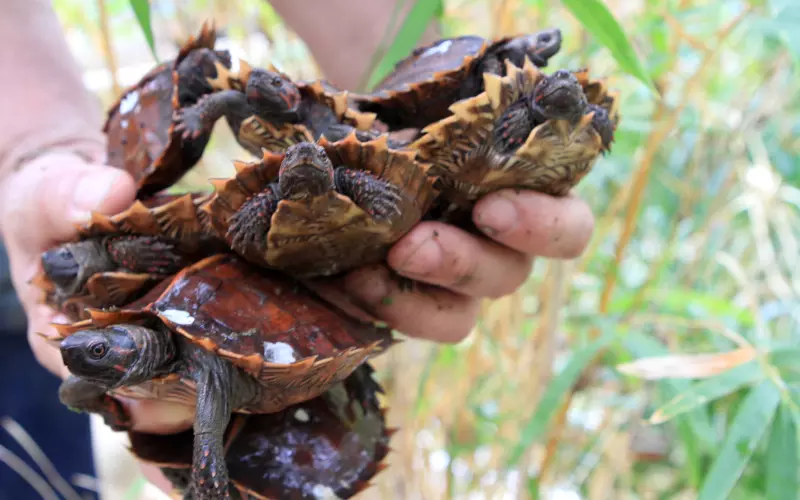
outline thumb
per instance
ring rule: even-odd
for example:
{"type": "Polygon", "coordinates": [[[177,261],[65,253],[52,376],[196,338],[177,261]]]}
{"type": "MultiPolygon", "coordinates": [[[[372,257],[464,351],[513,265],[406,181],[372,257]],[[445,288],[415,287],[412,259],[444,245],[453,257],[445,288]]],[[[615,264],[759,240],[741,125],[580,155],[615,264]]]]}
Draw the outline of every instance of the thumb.
{"type": "Polygon", "coordinates": [[[0,200],[0,224],[8,244],[25,253],[42,251],[75,235],[75,225],[88,222],[92,211],[110,214],[123,210],[134,201],[136,188],[133,179],[127,172],[103,165],[89,163],[75,155],[64,153],[54,153],[39,158],[33,161],[22,170],[11,175],[6,181],[0,200]]]}

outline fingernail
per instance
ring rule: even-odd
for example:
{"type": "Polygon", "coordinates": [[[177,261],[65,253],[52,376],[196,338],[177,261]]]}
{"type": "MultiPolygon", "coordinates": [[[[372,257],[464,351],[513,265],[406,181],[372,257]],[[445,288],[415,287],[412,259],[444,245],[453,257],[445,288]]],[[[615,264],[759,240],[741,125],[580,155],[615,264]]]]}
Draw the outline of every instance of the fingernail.
{"type": "Polygon", "coordinates": [[[434,235],[411,251],[407,257],[398,268],[397,272],[407,276],[422,277],[430,274],[440,267],[442,263],[442,248],[434,235]]]}
{"type": "Polygon", "coordinates": [[[476,218],[476,225],[484,232],[489,235],[506,232],[512,228],[516,222],[518,213],[514,202],[502,196],[498,196],[486,199],[480,205],[477,211],[476,218]]]}
{"type": "Polygon", "coordinates": [[[116,182],[121,178],[122,172],[108,171],[85,174],[78,182],[75,189],[73,201],[73,211],[72,218],[77,220],[84,221],[89,219],[91,212],[99,208],[116,182]]]}

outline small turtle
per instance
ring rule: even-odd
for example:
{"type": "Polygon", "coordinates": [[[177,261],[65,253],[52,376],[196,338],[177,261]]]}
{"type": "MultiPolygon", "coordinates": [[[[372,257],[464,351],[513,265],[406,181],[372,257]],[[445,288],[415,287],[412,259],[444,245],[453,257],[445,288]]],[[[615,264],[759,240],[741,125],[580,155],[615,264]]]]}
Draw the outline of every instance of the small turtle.
{"type": "Polygon", "coordinates": [[[353,96],[354,105],[363,112],[373,113],[392,130],[411,128],[422,128],[449,115],[449,106],[463,99],[473,97],[483,91],[483,73],[503,75],[505,60],[521,67],[526,57],[540,67],[547,67],[548,61],[561,49],[562,37],[560,29],[547,29],[530,35],[501,38],[491,42],[481,37],[472,35],[443,39],[413,51],[411,55],[398,63],[393,71],[370,94],[353,96]]]}
{"type": "MultiPolygon", "coordinates": [[[[234,414],[225,436],[225,458],[229,472],[233,498],[282,499],[349,498],[364,490],[375,475],[385,468],[383,461],[389,452],[389,441],[394,429],[388,429],[377,395],[383,389],[373,380],[371,367],[365,362],[344,380],[316,398],[289,407],[277,413],[253,415],[234,414]]],[[[178,434],[160,435],[129,432],[131,453],[144,462],[158,465],[184,499],[196,499],[190,487],[192,458],[193,435],[192,430],[178,434]]]]}
{"type": "Polygon", "coordinates": [[[232,253],[211,256],[188,267],[157,285],[141,298],[117,310],[89,310],[90,319],[67,325],[56,325],[62,358],[71,375],[60,386],[59,396],[62,403],[74,409],[99,413],[112,428],[121,430],[130,426],[119,403],[112,396],[154,399],[191,405],[196,408],[192,465],[192,487],[199,498],[229,498],[229,475],[224,458],[223,435],[233,413],[273,413],[320,395],[351,374],[358,366],[393,343],[390,329],[356,321],[282,273],[253,266],[232,253]]]}
{"type": "Polygon", "coordinates": [[[110,217],[95,213],[89,223],[78,228],[78,235],[75,239],[44,252],[41,256],[42,271],[32,281],[44,291],[44,302],[66,314],[72,321],[85,317],[85,307],[106,307],[123,305],[139,296],[162,279],[177,272],[188,264],[223,248],[225,243],[213,237],[204,213],[198,209],[210,196],[202,194],[170,195],[160,194],[143,201],[135,201],[127,210],[110,217]]]}
{"type": "Polygon", "coordinates": [[[290,146],[284,154],[265,152],[260,162],[236,162],[237,174],[232,178],[212,181],[217,191],[204,207],[212,224],[233,250],[256,264],[283,270],[299,279],[332,275],[382,260],[391,245],[409,231],[429,208],[436,195],[433,185],[436,180],[426,174],[428,165],[415,161],[415,152],[388,149],[386,135],[370,141],[359,141],[353,133],[341,141],[331,142],[322,137],[317,143],[303,142],[290,146]]]}
{"type": "Polygon", "coordinates": [[[451,107],[453,115],[423,129],[422,137],[408,146],[418,152],[420,159],[434,165],[428,173],[438,176],[437,188],[441,189],[442,199],[453,204],[462,215],[480,196],[504,188],[532,189],[555,196],[564,195],[588,173],[599,156],[610,150],[614,132],[619,119],[616,95],[608,92],[603,82],[589,79],[587,70],[573,72],[558,70],[546,76],[527,60],[521,69],[507,61],[506,75],[502,77],[488,73],[484,75],[486,90],[478,96],[458,102],[451,107]]]}
{"type": "Polygon", "coordinates": [[[291,145],[300,142],[312,142],[324,135],[331,140],[340,140],[356,130],[362,139],[367,140],[378,135],[377,131],[369,132],[375,115],[358,112],[348,107],[347,92],[340,91],[322,81],[306,82],[296,82],[275,68],[251,68],[245,61],[240,61],[240,69],[236,75],[219,63],[217,66],[218,77],[210,81],[215,88],[226,89],[205,95],[195,104],[176,111],[176,128],[186,139],[200,137],[208,134],[219,119],[225,117],[239,144],[255,156],[260,156],[263,149],[273,152],[282,152],[291,145]]]}
{"type": "Polygon", "coordinates": [[[122,94],[116,103],[110,107],[103,130],[107,137],[107,163],[130,172],[136,180],[141,198],[168,187],[181,178],[200,159],[211,134],[184,139],[175,130],[172,119],[175,108],[193,105],[199,97],[214,90],[208,79],[217,75],[217,67],[231,67],[231,57],[227,51],[214,50],[216,32],[213,25],[204,24],[198,36],[192,37],[184,44],[175,60],[158,65],[122,94]]]}

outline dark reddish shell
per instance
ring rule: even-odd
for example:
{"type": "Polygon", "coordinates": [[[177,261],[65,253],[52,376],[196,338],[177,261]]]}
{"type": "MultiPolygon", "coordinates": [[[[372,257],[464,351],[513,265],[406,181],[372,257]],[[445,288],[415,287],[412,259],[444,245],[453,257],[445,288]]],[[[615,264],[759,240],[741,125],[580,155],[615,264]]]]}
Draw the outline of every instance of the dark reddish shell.
{"type": "MultiPolygon", "coordinates": [[[[80,241],[91,237],[121,235],[162,236],[175,242],[183,252],[201,254],[211,247],[220,247],[222,242],[216,239],[200,206],[208,200],[210,195],[202,193],[180,195],[157,194],[145,200],[137,200],[127,209],[112,216],[93,213],[90,223],[77,227],[77,237],[72,241],[80,241]]],[[[70,320],[86,319],[86,308],[103,308],[123,305],[146,291],[165,277],[145,273],[111,272],[98,273],[89,278],[78,294],[65,297],[60,296],[54,284],[42,270],[31,282],[43,291],[42,301],[65,314],[70,320]]]]}
{"type": "MultiPolygon", "coordinates": [[[[146,323],[161,322],[171,330],[207,350],[227,359],[250,374],[266,387],[262,401],[235,411],[249,413],[273,412],[317,396],[348,376],[361,364],[393,343],[390,329],[359,322],[319,298],[304,286],[283,274],[253,266],[234,254],[219,254],[200,261],[162,282],[140,299],[116,311],[89,310],[90,319],[67,325],[55,325],[63,338],[79,330],[122,323],[146,323]]],[[[173,401],[195,406],[195,384],[174,374],[136,386],[115,389],[112,393],[120,396],[173,401]]]]}
{"type": "MultiPolygon", "coordinates": [[[[330,142],[323,138],[316,142],[324,148],[333,165],[368,171],[377,177],[398,186],[403,200],[398,215],[385,222],[377,222],[350,199],[338,193],[331,193],[302,202],[282,200],[272,218],[265,249],[252,245],[242,252],[243,256],[256,264],[282,270],[294,276],[303,278],[335,274],[383,260],[390,247],[413,227],[427,211],[438,193],[433,187],[435,180],[426,173],[430,165],[416,161],[414,152],[389,149],[385,135],[370,141],[360,141],[352,134],[341,141],[330,142]]],[[[236,162],[237,175],[233,178],[222,180],[212,180],[216,189],[215,196],[202,208],[208,211],[210,220],[220,236],[230,243],[232,239],[228,234],[229,220],[243,204],[271,183],[277,181],[279,169],[285,155],[265,152],[261,161],[249,163],[236,162]]]]}
{"type": "MultiPolygon", "coordinates": [[[[250,415],[234,415],[226,431],[226,458],[232,486],[245,498],[268,499],[307,498],[322,498],[324,493],[333,493],[338,498],[349,498],[362,491],[385,466],[382,462],[389,452],[389,441],[393,430],[387,428],[383,410],[376,395],[383,390],[371,377],[372,369],[365,363],[346,379],[322,395],[272,414],[250,415]]],[[[188,476],[192,461],[193,434],[191,430],[179,434],[157,435],[129,432],[132,453],[142,461],[188,476]]]]}
{"type": "Polygon", "coordinates": [[[194,50],[204,48],[213,49],[216,41],[216,32],[213,24],[204,24],[198,36],[192,37],[183,45],[174,61],[161,64],[149,72],[134,85],[127,89],[109,109],[103,130],[107,137],[107,164],[126,170],[133,175],[139,189],[138,197],[142,198],[168,187],[177,181],[200,160],[211,134],[185,141],[174,129],[173,113],[179,107],[177,90],[178,82],[176,67],[194,50]]]}

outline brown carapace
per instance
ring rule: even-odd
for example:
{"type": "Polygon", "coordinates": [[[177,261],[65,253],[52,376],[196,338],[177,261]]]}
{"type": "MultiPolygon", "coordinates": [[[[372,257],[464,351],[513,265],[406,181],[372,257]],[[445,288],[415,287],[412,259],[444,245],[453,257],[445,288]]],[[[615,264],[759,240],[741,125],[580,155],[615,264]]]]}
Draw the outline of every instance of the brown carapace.
{"type": "Polygon", "coordinates": [[[204,134],[186,140],[176,131],[173,116],[176,109],[194,104],[203,95],[214,90],[208,79],[217,76],[217,67],[231,67],[230,54],[226,51],[214,50],[216,32],[213,24],[205,23],[197,37],[192,37],[182,46],[175,60],[158,65],[122,94],[115,104],[110,107],[103,130],[107,137],[107,164],[129,171],[137,182],[139,199],[148,196],[172,185],[199,161],[211,135],[204,134]]]}
{"type": "MultiPolygon", "coordinates": [[[[232,497],[245,499],[330,498],[351,498],[368,487],[370,482],[385,466],[383,461],[389,452],[389,443],[393,430],[386,427],[384,415],[386,410],[379,405],[378,394],[383,390],[372,377],[373,369],[365,363],[322,395],[271,414],[234,415],[225,435],[225,458],[229,469],[232,497]]],[[[129,432],[131,451],[140,460],[161,467],[179,495],[191,498],[191,477],[193,432],[187,431],[167,436],[129,432]]]]}
{"type": "Polygon", "coordinates": [[[217,193],[204,207],[218,233],[238,253],[256,264],[282,270],[298,278],[328,276],[381,261],[392,245],[412,228],[427,211],[437,194],[433,187],[435,180],[426,174],[429,165],[415,161],[415,152],[389,149],[386,136],[363,142],[352,134],[341,141],[330,142],[323,138],[316,143],[306,142],[293,145],[284,154],[264,153],[260,162],[236,163],[237,174],[233,178],[214,181],[217,193]]]}
{"type": "Polygon", "coordinates": [[[538,70],[529,60],[521,68],[507,62],[506,76],[484,74],[485,91],[475,97],[461,101],[451,106],[452,115],[423,129],[423,135],[408,147],[418,152],[419,159],[433,165],[429,172],[437,177],[436,187],[442,191],[441,199],[450,204],[451,214],[468,212],[477,199],[487,194],[505,188],[529,189],[556,196],[564,195],[588,173],[599,157],[610,149],[619,119],[617,93],[609,92],[604,81],[590,79],[587,69],[574,72],[559,70],[547,75],[538,70]]]}
{"type": "Polygon", "coordinates": [[[392,130],[411,128],[422,128],[449,115],[449,107],[457,101],[475,96],[483,91],[483,74],[488,73],[503,76],[505,68],[504,62],[509,61],[521,67],[526,57],[540,67],[547,67],[548,61],[561,49],[562,37],[560,29],[548,29],[528,35],[502,37],[492,41],[473,35],[442,39],[413,51],[411,55],[398,63],[395,68],[371,93],[351,96],[355,107],[363,112],[373,113],[392,130]]]}
{"type": "Polygon", "coordinates": [[[228,476],[224,458],[223,435],[232,413],[272,413],[321,395],[349,376],[361,364],[394,344],[389,328],[356,321],[283,273],[253,266],[232,253],[211,256],[188,267],[157,285],[139,300],[115,310],[88,310],[90,319],[67,325],[57,325],[62,359],[72,375],[62,384],[59,394],[62,403],[75,409],[99,413],[114,429],[125,429],[129,424],[121,407],[111,396],[170,401],[195,407],[192,485],[204,493],[198,498],[227,498],[228,476]]]}
{"type": "Polygon", "coordinates": [[[89,223],[79,227],[76,238],[43,253],[41,257],[42,271],[31,281],[43,291],[42,302],[64,313],[72,321],[87,318],[86,308],[105,308],[123,305],[141,296],[162,279],[177,272],[185,266],[202,258],[225,248],[224,242],[214,237],[204,213],[198,209],[210,196],[205,194],[167,195],[157,194],[143,201],[136,201],[127,209],[113,216],[107,216],[95,213],[89,223]]]}

